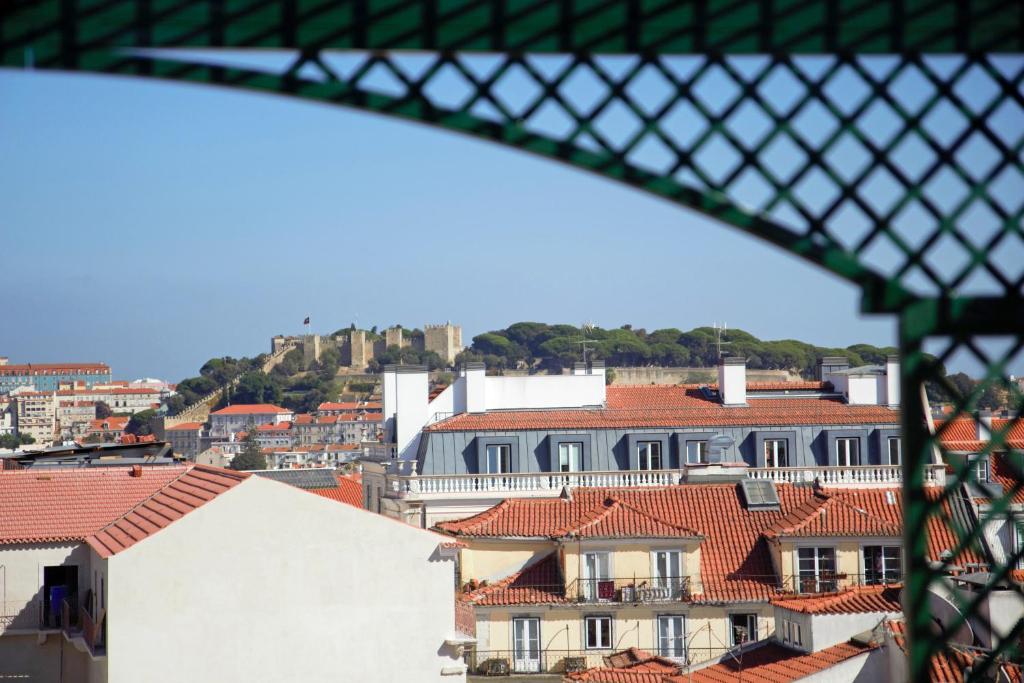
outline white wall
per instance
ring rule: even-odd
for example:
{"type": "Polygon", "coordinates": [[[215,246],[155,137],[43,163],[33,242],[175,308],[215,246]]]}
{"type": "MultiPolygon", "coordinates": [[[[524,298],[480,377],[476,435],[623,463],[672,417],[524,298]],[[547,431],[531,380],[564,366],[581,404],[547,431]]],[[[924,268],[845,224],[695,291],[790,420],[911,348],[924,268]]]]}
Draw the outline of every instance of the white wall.
{"type": "Polygon", "coordinates": [[[879,376],[875,375],[851,375],[847,377],[847,400],[850,405],[875,405],[879,404],[879,376]]]}
{"type": "Polygon", "coordinates": [[[806,643],[812,651],[819,651],[840,643],[848,641],[851,637],[874,628],[882,621],[888,619],[896,619],[902,617],[902,612],[896,612],[887,613],[880,612],[834,615],[816,615],[811,618],[810,641],[806,643]]]}
{"type": "Polygon", "coordinates": [[[592,375],[544,375],[521,377],[484,377],[486,410],[569,408],[588,406],[600,406],[605,404],[605,380],[603,369],[599,374],[596,370],[592,375]]]}
{"type": "Polygon", "coordinates": [[[414,458],[422,429],[427,423],[430,416],[428,409],[428,376],[426,372],[400,372],[395,375],[396,416],[395,439],[397,451],[402,458],[414,458]]]}
{"type": "Polygon", "coordinates": [[[441,676],[442,667],[458,666],[443,641],[454,633],[453,561],[438,557],[439,536],[267,479],[252,477],[207,504],[109,560],[108,670],[110,683],[205,681],[285,682],[350,681],[464,681],[464,675],[441,676]]]}

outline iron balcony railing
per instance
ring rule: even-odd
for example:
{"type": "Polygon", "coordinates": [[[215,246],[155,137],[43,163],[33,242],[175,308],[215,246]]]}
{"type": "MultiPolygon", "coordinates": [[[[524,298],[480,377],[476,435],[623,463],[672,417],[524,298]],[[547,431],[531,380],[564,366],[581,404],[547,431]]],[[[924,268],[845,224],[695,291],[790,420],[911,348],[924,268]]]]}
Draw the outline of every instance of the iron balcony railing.
{"type": "MultiPolygon", "coordinates": [[[[516,674],[565,674],[609,665],[605,658],[617,652],[636,646],[636,642],[620,642],[612,648],[598,649],[567,649],[543,648],[535,644],[525,644],[521,649],[503,650],[467,650],[463,657],[470,674],[493,676],[516,674]]],[[[675,661],[681,666],[709,660],[725,653],[729,647],[686,647],[681,645],[661,653],[655,648],[646,650],[653,654],[675,661]]]]}
{"type": "Polygon", "coordinates": [[[0,601],[0,634],[9,631],[25,631],[44,630],[45,618],[42,599],[31,599],[27,600],[0,601]]]}
{"type": "Polygon", "coordinates": [[[635,577],[625,577],[582,579],[573,580],[566,589],[566,597],[571,600],[588,603],[653,603],[676,602],[688,600],[690,596],[690,577],[685,576],[675,577],[635,577]]]}

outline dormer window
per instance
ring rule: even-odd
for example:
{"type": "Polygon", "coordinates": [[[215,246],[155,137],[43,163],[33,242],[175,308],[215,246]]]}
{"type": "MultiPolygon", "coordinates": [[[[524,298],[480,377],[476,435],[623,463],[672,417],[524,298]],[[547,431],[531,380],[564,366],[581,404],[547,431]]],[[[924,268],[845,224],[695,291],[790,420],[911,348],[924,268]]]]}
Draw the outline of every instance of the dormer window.
{"type": "Polygon", "coordinates": [[[850,467],[860,465],[859,438],[853,438],[845,437],[845,438],[836,438],[837,460],[838,467],[850,467]]]}
{"type": "Polygon", "coordinates": [[[700,440],[702,441],[686,441],[686,460],[687,464],[704,464],[708,463],[707,450],[708,441],[700,440]]]}
{"type": "Polygon", "coordinates": [[[990,481],[989,462],[987,457],[983,455],[975,458],[972,463],[973,472],[975,481],[979,483],[986,483],[990,481]]]}
{"type": "Polygon", "coordinates": [[[662,462],[661,441],[652,441],[646,442],[642,441],[637,444],[638,452],[638,469],[643,470],[658,470],[662,469],[662,462]]]}
{"type": "Polygon", "coordinates": [[[887,465],[899,466],[902,462],[902,458],[901,441],[900,437],[892,436],[887,439],[887,465]]]}
{"type": "Polygon", "coordinates": [[[764,450],[765,462],[767,467],[789,467],[787,448],[787,441],[784,439],[766,439],[764,442],[764,450]]]}

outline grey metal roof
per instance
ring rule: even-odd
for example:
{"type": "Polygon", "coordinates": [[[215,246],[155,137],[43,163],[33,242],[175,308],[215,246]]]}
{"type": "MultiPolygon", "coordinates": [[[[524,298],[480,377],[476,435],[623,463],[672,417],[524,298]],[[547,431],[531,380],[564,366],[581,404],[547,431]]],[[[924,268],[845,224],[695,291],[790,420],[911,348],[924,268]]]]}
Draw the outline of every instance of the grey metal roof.
{"type": "Polygon", "coordinates": [[[310,468],[306,469],[260,470],[251,472],[262,477],[282,482],[302,489],[333,488],[338,486],[334,470],[329,468],[310,468]]]}

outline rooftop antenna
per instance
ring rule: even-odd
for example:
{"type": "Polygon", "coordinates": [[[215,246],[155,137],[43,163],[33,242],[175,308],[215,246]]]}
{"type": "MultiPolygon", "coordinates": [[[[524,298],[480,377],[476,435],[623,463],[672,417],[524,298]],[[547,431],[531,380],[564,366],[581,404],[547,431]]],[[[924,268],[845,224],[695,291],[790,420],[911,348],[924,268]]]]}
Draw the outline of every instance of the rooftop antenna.
{"type": "Polygon", "coordinates": [[[581,327],[582,340],[578,342],[582,348],[582,360],[585,365],[587,362],[587,354],[589,349],[587,345],[592,341],[587,338],[588,333],[592,332],[595,327],[594,323],[590,322],[585,322],[581,327]]]}
{"type": "Polygon", "coordinates": [[[723,335],[727,333],[727,324],[724,322],[720,324],[716,322],[712,324],[716,332],[716,339],[717,357],[722,358],[722,345],[728,345],[732,342],[722,341],[723,335]]]}

